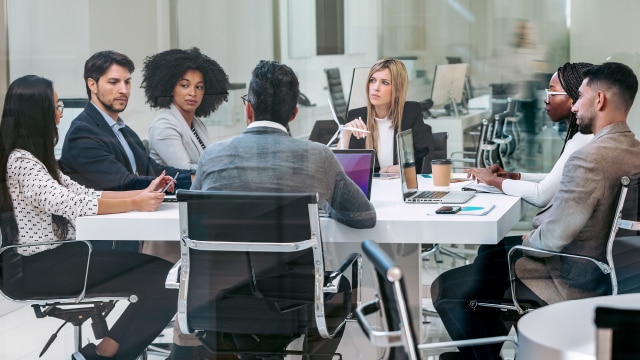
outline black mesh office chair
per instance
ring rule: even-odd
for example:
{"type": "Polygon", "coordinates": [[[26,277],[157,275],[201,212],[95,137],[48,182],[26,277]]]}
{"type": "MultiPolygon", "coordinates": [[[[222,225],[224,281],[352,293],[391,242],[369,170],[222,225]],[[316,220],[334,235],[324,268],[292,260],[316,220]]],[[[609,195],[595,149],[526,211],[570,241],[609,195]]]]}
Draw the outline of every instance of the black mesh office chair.
{"type": "Polygon", "coordinates": [[[341,81],[340,72],[339,68],[329,68],[324,70],[326,74],[327,78],[328,87],[332,103],[335,111],[341,122],[344,122],[344,117],[347,113],[347,105],[343,88],[341,81]]]}
{"type": "Polygon", "coordinates": [[[210,351],[220,353],[234,353],[258,358],[291,354],[304,355],[314,352],[309,343],[320,338],[331,339],[343,328],[359,295],[359,278],[361,270],[361,256],[356,253],[349,254],[336,272],[325,273],[316,193],[301,194],[197,191],[178,190],[177,197],[180,206],[181,260],[174,268],[180,267],[180,282],[168,278],[168,287],[179,287],[178,319],[183,333],[194,333],[210,351]],[[215,333],[232,333],[237,346],[235,350],[221,350],[209,341],[215,333]],[[256,338],[270,346],[242,348],[237,339],[256,338]],[[305,340],[301,351],[285,350],[290,341],[302,335],[305,340]],[[344,274],[351,267],[351,286],[344,274]]]}
{"type": "Polygon", "coordinates": [[[517,347],[517,339],[507,336],[423,344],[419,344],[417,338],[414,333],[409,309],[407,305],[406,293],[402,269],[392,261],[390,257],[381,249],[377,243],[371,240],[365,240],[362,244],[363,252],[373,266],[377,282],[377,292],[375,300],[365,303],[356,310],[356,316],[359,324],[365,334],[372,344],[378,347],[386,348],[388,352],[386,360],[415,360],[419,359],[420,350],[456,347],[508,342],[513,343],[517,347]],[[372,326],[367,316],[378,312],[384,319],[384,329],[372,326]]]}
{"type": "Polygon", "coordinates": [[[318,120],[315,122],[309,137],[310,141],[318,142],[329,146],[337,144],[339,140],[338,136],[331,144],[327,144],[338,130],[338,124],[333,120],[318,120]]]}
{"type": "MultiPolygon", "coordinates": [[[[615,262],[614,250],[618,238],[628,239],[639,241],[640,224],[638,217],[640,209],[639,196],[640,174],[621,177],[621,186],[613,219],[610,234],[607,240],[606,251],[606,261],[600,261],[591,257],[539,249],[526,246],[514,246],[509,252],[509,275],[511,286],[503,300],[492,302],[480,302],[473,300],[469,303],[470,307],[475,309],[481,307],[497,308],[514,313],[514,317],[519,317],[541,306],[538,302],[519,296],[518,288],[522,285],[515,272],[515,263],[522,252],[542,254],[549,256],[560,256],[582,261],[590,262],[601,271],[603,275],[608,277],[610,284],[610,295],[618,295],[620,286],[627,293],[639,291],[637,281],[640,274],[640,263],[635,259],[626,262],[619,269],[615,262]],[[618,271],[625,274],[623,281],[619,282],[617,275],[618,271]]],[[[624,250],[629,253],[638,254],[640,247],[640,243],[636,242],[633,248],[624,250]]]]}
{"type": "Polygon", "coordinates": [[[87,276],[90,262],[92,247],[89,241],[73,241],[57,242],[41,242],[34,244],[10,245],[0,248],[0,293],[12,301],[31,305],[37,318],[53,317],[64,321],[62,325],[55,331],[43,347],[40,356],[45,353],[56,338],[60,330],[69,322],[74,328],[74,350],[79,351],[82,347],[82,326],[90,319],[93,332],[96,339],[102,339],[108,331],[106,318],[113,309],[118,300],[137,301],[137,297],[134,293],[128,297],[97,297],[89,298],[85,297],[87,276]],[[77,270],[85,273],[84,284],[79,284],[82,290],[76,294],[54,294],[46,296],[32,296],[24,294],[15,280],[21,278],[19,273],[23,271],[21,263],[21,255],[16,251],[21,248],[50,245],[56,244],[62,246],[75,246],[76,242],[86,245],[86,267],[77,270]]]}

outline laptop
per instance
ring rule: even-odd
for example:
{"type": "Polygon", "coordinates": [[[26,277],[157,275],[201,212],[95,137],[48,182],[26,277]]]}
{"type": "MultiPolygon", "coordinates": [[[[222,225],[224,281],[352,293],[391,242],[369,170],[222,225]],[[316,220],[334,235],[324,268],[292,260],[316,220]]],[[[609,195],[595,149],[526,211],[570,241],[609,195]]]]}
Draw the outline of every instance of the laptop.
{"type": "Polygon", "coordinates": [[[413,146],[412,129],[397,133],[397,141],[400,170],[400,174],[402,190],[404,202],[409,203],[434,203],[461,204],[466,202],[475,195],[475,191],[422,191],[418,190],[417,175],[413,150],[413,146]]]}
{"type": "Polygon", "coordinates": [[[372,149],[359,149],[345,150],[333,149],[333,153],[341,164],[347,176],[361,189],[368,199],[370,199],[375,159],[375,151],[372,149]]]}

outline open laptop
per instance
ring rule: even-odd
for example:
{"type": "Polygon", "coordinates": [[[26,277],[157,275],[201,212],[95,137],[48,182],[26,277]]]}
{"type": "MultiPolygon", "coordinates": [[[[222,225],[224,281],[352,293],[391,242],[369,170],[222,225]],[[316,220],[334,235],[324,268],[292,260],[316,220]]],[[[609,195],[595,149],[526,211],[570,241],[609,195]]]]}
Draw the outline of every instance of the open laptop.
{"type": "Polygon", "coordinates": [[[418,191],[417,174],[415,164],[412,130],[409,129],[397,134],[397,141],[403,199],[407,203],[437,203],[458,204],[465,203],[475,195],[474,191],[418,191]]]}
{"type": "Polygon", "coordinates": [[[375,151],[372,149],[359,149],[345,150],[333,149],[334,154],[342,166],[347,176],[356,183],[367,197],[370,200],[372,182],[375,160],[375,151]]]}

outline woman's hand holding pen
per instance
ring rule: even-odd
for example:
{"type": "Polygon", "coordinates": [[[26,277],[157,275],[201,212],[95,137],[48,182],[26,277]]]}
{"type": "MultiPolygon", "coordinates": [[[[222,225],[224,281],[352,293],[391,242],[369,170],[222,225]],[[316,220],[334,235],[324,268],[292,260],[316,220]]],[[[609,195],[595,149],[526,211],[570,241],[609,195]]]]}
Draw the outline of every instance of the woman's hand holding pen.
{"type": "Polygon", "coordinates": [[[343,134],[346,136],[354,135],[358,139],[365,138],[368,132],[367,126],[362,119],[359,117],[351,121],[344,126],[343,134]],[[359,129],[363,131],[353,130],[359,129]],[[345,129],[350,128],[352,129],[345,129]]]}

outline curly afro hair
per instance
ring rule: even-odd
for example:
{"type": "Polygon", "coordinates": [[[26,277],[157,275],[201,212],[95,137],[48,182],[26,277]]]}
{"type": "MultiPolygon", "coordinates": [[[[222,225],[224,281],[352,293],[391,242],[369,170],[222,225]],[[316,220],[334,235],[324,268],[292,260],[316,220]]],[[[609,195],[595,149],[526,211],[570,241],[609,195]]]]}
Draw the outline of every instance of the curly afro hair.
{"type": "Polygon", "coordinates": [[[145,89],[146,101],[152,108],[169,108],[173,100],[171,95],[177,82],[181,79],[182,75],[190,70],[196,70],[202,73],[205,84],[205,94],[201,103],[194,114],[199,117],[205,117],[216,110],[222,102],[228,100],[228,94],[227,90],[229,85],[228,76],[216,61],[201,53],[199,48],[195,47],[187,50],[171,49],[148,57],[144,60],[143,77],[141,87],[145,89]]]}

